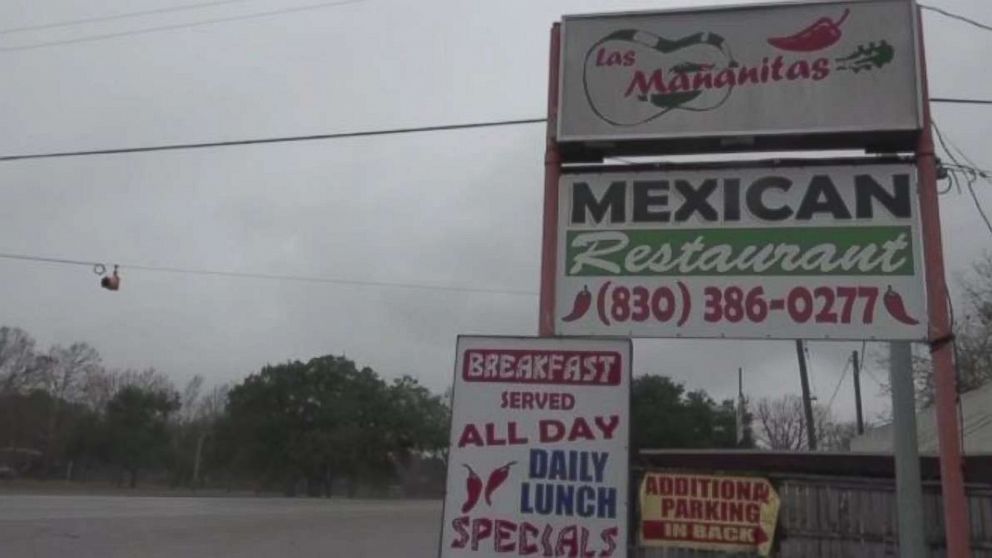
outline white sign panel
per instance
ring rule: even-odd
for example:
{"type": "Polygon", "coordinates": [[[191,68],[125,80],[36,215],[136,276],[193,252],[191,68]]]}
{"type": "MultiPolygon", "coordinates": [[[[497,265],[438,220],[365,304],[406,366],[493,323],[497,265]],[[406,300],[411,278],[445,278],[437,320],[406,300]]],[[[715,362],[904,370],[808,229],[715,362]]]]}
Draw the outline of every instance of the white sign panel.
{"type": "Polygon", "coordinates": [[[816,2],[683,11],[564,17],[558,140],[565,143],[612,140],[655,140],[708,137],[719,139],[760,136],[848,134],[847,142],[862,145],[879,138],[852,132],[903,132],[903,142],[922,126],[917,48],[915,6],[910,0],[874,0],[870,1],[816,2]]]}
{"type": "Polygon", "coordinates": [[[556,333],[563,335],[605,335],[643,337],[924,340],[927,332],[916,170],[910,163],[851,165],[824,165],[565,174],[560,181],[556,298],[556,333]]]}
{"type": "Polygon", "coordinates": [[[463,336],[458,338],[453,393],[452,421],[440,556],[449,557],[560,556],[625,556],[627,546],[628,456],[631,341],[610,339],[553,339],[463,336]]]}

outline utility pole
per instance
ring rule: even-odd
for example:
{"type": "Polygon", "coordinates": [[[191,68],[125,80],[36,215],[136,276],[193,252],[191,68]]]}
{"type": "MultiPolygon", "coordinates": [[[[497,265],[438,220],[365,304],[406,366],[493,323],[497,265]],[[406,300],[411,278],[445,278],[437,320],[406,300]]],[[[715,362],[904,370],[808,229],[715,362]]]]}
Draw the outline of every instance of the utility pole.
{"type": "Polygon", "coordinates": [[[853,376],[855,393],[856,411],[857,433],[860,435],[864,434],[864,427],[860,378],[860,370],[859,355],[858,351],[852,351],[853,371],[853,376]]]}
{"type": "Polygon", "coordinates": [[[815,426],[814,421],[812,403],[810,392],[807,367],[804,349],[804,341],[798,338],[795,342],[799,366],[806,426],[808,442],[808,448],[811,452],[816,450],[815,426]]]}
{"type": "Polygon", "coordinates": [[[736,422],[736,441],[739,448],[744,440],[744,398],[743,391],[742,368],[738,368],[738,379],[739,389],[737,405],[736,422]]]}

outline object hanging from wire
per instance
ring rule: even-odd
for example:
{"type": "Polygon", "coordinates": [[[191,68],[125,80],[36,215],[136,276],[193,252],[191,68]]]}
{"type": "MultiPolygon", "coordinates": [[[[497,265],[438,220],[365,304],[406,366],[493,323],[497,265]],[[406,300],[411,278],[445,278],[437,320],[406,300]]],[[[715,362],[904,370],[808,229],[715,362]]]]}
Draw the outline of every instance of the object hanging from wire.
{"type": "Polygon", "coordinates": [[[116,264],[114,267],[113,273],[109,275],[106,272],[106,267],[102,264],[96,264],[94,267],[94,273],[101,275],[100,286],[108,290],[115,291],[119,290],[120,286],[120,277],[118,273],[118,267],[116,264]]]}

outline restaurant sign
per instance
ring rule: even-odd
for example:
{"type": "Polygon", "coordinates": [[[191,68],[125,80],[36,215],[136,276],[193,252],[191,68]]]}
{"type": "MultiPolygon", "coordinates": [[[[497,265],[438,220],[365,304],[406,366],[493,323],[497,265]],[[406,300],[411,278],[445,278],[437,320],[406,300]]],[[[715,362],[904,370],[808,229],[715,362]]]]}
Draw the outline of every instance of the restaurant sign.
{"type": "Polygon", "coordinates": [[[739,168],[678,168],[667,170],[585,172],[563,175],[560,182],[556,299],[556,333],[560,335],[604,335],[642,337],[923,340],[927,333],[916,169],[909,163],[843,165],[812,163],[806,165],[739,168]]]}

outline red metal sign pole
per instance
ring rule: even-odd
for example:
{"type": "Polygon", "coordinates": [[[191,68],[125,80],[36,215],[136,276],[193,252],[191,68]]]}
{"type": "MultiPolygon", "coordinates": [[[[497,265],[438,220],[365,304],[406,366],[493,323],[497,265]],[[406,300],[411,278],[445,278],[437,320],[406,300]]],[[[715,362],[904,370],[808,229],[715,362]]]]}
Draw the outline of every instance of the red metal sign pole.
{"type": "Polygon", "coordinates": [[[555,23],[551,30],[549,69],[547,126],[545,164],[543,227],[539,313],[539,335],[545,337],[554,335],[555,288],[558,216],[558,186],[561,169],[561,160],[557,139],[557,122],[559,87],[560,37],[560,24],[555,23]]]}
{"type": "Polygon", "coordinates": [[[970,543],[970,523],[963,479],[963,465],[959,440],[959,427],[956,409],[957,403],[956,377],[953,359],[953,330],[949,315],[940,222],[936,162],[932,132],[926,61],[922,30],[922,14],[918,14],[923,108],[923,130],[919,138],[916,154],[921,193],[921,213],[930,332],[931,352],[935,377],[936,413],[939,441],[942,493],[948,558],[967,558],[971,556],[970,543]]]}

